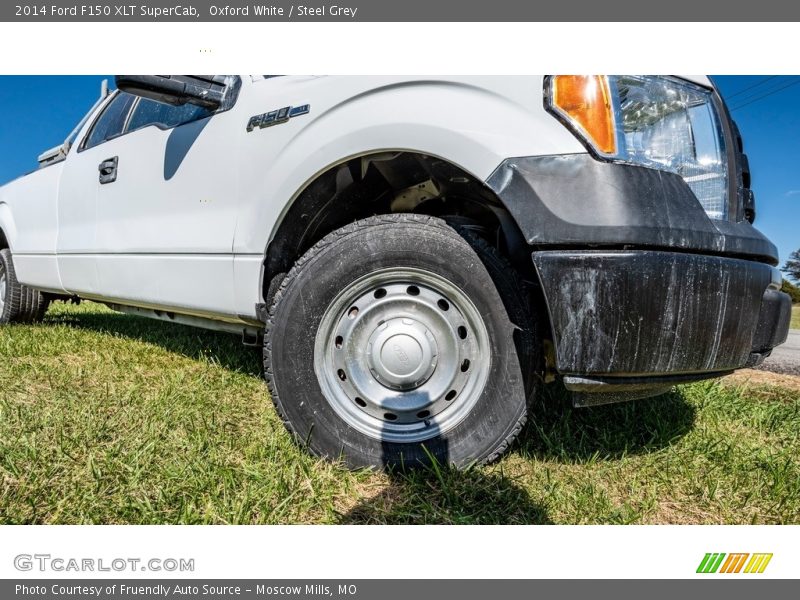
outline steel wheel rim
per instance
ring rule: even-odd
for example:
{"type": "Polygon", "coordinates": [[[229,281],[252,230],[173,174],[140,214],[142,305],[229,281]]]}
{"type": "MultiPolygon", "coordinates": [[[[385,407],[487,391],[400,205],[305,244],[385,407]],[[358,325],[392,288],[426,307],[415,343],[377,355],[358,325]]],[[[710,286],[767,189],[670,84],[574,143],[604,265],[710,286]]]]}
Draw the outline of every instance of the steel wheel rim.
{"type": "Polygon", "coordinates": [[[373,439],[401,443],[417,443],[433,438],[454,428],[469,414],[482,393],[488,378],[491,356],[488,332],[480,312],[462,290],[440,275],[422,269],[404,268],[375,271],[353,282],[333,300],[323,316],[315,340],[315,371],[324,395],[334,410],[347,424],[373,439]]]}

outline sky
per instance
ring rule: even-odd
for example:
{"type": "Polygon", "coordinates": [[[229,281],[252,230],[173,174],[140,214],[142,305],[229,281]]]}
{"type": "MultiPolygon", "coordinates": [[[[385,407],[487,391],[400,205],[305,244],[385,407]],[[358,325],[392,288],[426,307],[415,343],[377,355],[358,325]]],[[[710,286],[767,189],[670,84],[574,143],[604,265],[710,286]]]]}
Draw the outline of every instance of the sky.
{"type": "MultiPolygon", "coordinates": [[[[755,225],[777,245],[782,265],[792,250],[800,249],[800,76],[716,76],[712,77],[729,106],[742,134],[752,173],[752,186],[755,194],[757,214],[755,225]]],[[[3,117],[0,137],[0,185],[36,168],[36,158],[43,151],[60,144],[97,99],[103,78],[113,82],[113,76],[0,76],[0,113],[3,117]]]]}

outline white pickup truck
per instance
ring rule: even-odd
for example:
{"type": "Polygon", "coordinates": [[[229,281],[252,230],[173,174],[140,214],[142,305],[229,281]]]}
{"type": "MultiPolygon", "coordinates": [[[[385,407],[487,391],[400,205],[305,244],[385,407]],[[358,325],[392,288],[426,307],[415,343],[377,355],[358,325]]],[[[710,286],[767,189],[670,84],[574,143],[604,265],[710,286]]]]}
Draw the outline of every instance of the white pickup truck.
{"type": "Polygon", "coordinates": [[[0,188],[0,323],[39,321],[52,300],[84,298],[139,315],[234,332],[249,344],[263,339],[265,376],[278,411],[298,441],[320,456],[343,459],[350,467],[414,465],[434,459],[461,467],[494,459],[509,446],[526,420],[528,402],[546,381],[560,380],[580,406],[660,394],[678,383],[712,377],[759,362],[788,335],[789,297],[781,293],[776,248],[751,225],[755,212],[749,169],[738,131],[710,80],[694,76],[554,76],[506,77],[117,76],[117,90],[102,97],[65,144],[41,156],[39,169],[0,188]]]}

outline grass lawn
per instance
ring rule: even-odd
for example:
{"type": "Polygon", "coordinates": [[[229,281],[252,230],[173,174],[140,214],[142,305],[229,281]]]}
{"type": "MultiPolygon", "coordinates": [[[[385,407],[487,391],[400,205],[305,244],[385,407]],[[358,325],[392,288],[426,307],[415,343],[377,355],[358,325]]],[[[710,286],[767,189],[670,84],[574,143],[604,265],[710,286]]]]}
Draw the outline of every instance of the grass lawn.
{"type": "Polygon", "coordinates": [[[792,308],[790,328],[795,329],[800,329],[800,305],[793,305],[792,308]]]}
{"type": "Polygon", "coordinates": [[[778,387],[745,388],[708,382],[687,386],[656,400],[574,411],[561,393],[548,391],[538,402],[520,444],[497,465],[459,473],[441,469],[394,477],[366,472],[352,473],[308,456],[293,444],[274,411],[261,378],[259,352],[242,347],[236,337],[120,315],[88,302],[79,307],[53,306],[44,325],[0,328],[0,523],[800,523],[800,392],[778,387]]]}

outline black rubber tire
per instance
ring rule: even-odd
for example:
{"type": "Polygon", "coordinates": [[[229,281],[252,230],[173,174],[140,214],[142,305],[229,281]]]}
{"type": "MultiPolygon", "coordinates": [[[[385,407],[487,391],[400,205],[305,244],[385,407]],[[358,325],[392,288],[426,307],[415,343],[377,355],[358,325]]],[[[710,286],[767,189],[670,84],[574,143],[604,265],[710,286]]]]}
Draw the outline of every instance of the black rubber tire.
{"type": "Polygon", "coordinates": [[[0,324],[19,323],[34,323],[42,320],[49,306],[49,302],[42,293],[19,283],[17,279],[10,250],[6,249],[0,249],[0,271],[6,274],[7,282],[3,308],[0,314],[0,324]]]}
{"type": "Polygon", "coordinates": [[[378,216],[359,221],[331,233],[302,256],[281,283],[270,309],[264,348],[265,375],[274,404],[290,432],[315,455],[343,461],[350,468],[375,467],[379,468],[412,467],[429,464],[431,459],[460,468],[490,462],[503,455],[526,422],[528,402],[539,380],[538,337],[522,282],[508,262],[488,244],[468,232],[454,229],[440,219],[423,215],[397,214],[378,216]],[[473,409],[458,425],[438,437],[419,443],[390,443],[368,437],[341,420],[324,396],[314,368],[314,348],[317,331],[327,307],[347,285],[370,272],[392,267],[414,267],[429,270],[447,278],[466,293],[484,318],[492,354],[487,383],[473,409]]]}

